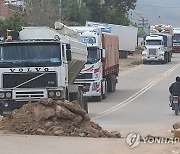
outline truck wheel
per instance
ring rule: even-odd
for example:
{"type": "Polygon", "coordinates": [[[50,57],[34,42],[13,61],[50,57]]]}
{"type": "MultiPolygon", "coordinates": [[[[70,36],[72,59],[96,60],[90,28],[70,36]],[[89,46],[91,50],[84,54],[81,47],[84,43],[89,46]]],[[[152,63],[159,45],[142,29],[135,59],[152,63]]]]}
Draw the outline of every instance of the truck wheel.
{"type": "Polygon", "coordinates": [[[80,90],[78,92],[78,98],[77,98],[79,103],[81,106],[82,108],[83,106],[83,102],[84,104],[83,99],[83,92],[84,91],[80,90]]]}
{"type": "Polygon", "coordinates": [[[167,52],[164,56],[164,63],[165,65],[168,61],[168,56],[167,52]]]}
{"type": "Polygon", "coordinates": [[[171,62],[171,57],[172,57],[170,53],[169,55],[168,62],[171,62]]]}
{"type": "Polygon", "coordinates": [[[104,87],[105,90],[103,95],[103,89],[102,92],[102,99],[108,98],[107,97],[107,91],[108,93],[107,86],[107,81],[105,79],[105,89],[104,87]]]}
{"type": "Polygon", "coordinates": [[[116,77],[117,76],[113,75],[113,92],[117,91],[116,90],[116,77]]]}
{"type": "Polygon", "coordinates": [[[86,110],[87,114],[88,112],[88,98],[87,97],[83,97],[83,109],[86,110]]]}
{"type": "Polygon", "coordinates": [[[108,92],[114,92],[116,89],[116,76],[112,74],[110,74],[107,78],[107,86],[108,92]]]}
{"type": "Polygon", "coordinates": [[[174,104],[174,107],[175,115],[178,115],[179,111],[179,104],[174,104]]]}

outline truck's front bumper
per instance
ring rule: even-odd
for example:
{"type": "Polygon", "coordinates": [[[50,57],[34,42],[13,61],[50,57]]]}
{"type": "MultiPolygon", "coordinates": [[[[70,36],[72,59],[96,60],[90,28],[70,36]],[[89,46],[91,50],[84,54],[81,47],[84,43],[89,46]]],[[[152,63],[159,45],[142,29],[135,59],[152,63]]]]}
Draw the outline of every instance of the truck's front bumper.
{"type": "Polygon", "coordinates": [[[143,62],[147,62],[145,61],[150,62],[160,62],[164,61],[164,56],[148,56],[146,57],[142,57],[143,62]]]}
{"type": "Polygon", "coordinates": [[[21,108],[21,107],[29,102],[25,101],[20,101],[8,100],[4,100],[2,101],[1,99],[0,104],[0,115],[1,115],[5,116],[10,114],[13,110],[21,108]]]}

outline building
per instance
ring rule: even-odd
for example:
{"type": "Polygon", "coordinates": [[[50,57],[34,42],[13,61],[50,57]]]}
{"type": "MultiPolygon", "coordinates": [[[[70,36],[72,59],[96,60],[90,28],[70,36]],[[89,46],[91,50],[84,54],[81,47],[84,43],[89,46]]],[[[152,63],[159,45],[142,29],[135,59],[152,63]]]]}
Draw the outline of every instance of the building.
{"type": "Polygon", "coordinates": [[[25,4],[24,1],[12,0],[0,0],[0,18],[4,18],[9,16],[13,14],[14,11],[19,11],[17,12],[23,13],[25,8],[25,4]]]}

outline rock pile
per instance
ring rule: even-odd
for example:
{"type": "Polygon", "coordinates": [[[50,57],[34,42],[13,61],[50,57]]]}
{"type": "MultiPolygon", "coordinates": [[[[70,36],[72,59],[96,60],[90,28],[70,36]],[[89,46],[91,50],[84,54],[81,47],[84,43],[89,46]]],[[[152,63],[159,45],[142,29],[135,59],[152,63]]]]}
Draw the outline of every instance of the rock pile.
{"type": "Polygon", "coordinates": [[[71,102],[67,101],[61,102],[63,101],[57,101],[47,98],[49,99],[42,99],[35,103],[30,103],[25,105],[21,108],[13,111],[12,114],[7,117],[4,117],[0,123],[0,129],[19,134],[40,135],[45,135],[64,136],[68,136],[91,137],[96,137],[94,138],[100,137],[119,138],[121,137],[120,133],[115,131],[113,132],[109,132],[103,129],[97,124],[91,121],[85,110],[81,108],[77,101],[71,102]]]}

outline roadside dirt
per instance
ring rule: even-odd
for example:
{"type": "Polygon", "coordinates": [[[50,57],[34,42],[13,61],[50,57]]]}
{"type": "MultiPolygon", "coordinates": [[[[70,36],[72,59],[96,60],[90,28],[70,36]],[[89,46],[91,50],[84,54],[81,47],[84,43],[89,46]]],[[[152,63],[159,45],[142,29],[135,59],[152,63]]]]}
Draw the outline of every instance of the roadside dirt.
{"type": "Polygon", "coordinates": [[[97,137],[108,138],[120,138],[121,136],[119,132],[115,131],[109,132],[105,130],[100,126],[94,122],[90,121],[90,119],[85,110],[81,108],[77,101],[71,102],[67,101],[61,102],[63,101],[55,101],[49,98],[47,99],[42,99],[35,103],[30,103],[25,105],[21,108],[13,111],[12,114],[7,117],[2,118],[0,125],[0,130],[9,133],[25,134],[32,135],[42,135],[65,136],[69,136],[88,137],[99,138],[97,137]]]}
{"type": "Polygon", "coordinates": [[[120,59],[119,63],[120,62],[120,64],[119,64],[120,66],[120,75],[122,71],[123,72],[135,67],[142,64],[141,59],[142,56],[140,50],[139,52],[135,52],[133,55],[129,55],[128,58],[124,59],[120,59]]]}

